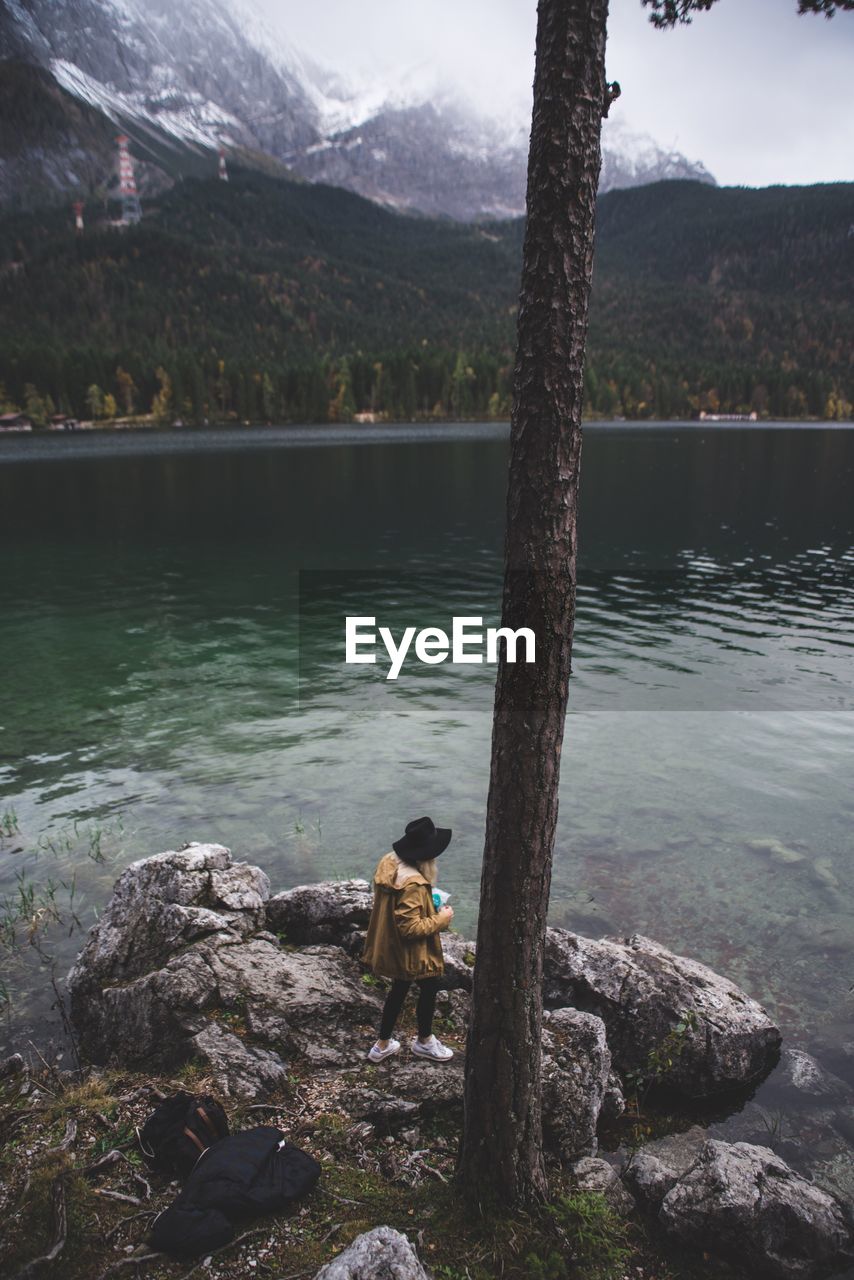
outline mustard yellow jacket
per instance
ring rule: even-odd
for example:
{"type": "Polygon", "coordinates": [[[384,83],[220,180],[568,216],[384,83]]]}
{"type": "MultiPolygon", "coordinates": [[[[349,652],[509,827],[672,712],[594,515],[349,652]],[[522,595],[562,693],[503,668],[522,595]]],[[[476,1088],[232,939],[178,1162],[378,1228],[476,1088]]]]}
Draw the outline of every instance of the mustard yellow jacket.
{"type": "Polygon", "coordinates": [[[393,852],[380,859],[374,875],[374,899],[362,959],[378,975],[394,979],[416,979],[441,976],[444,971],[444,961],[439,931],[445,922],[438,915],[433,902],[431,884],[417,871],[398,889],[396,879],[400,862],[393,852]]]}

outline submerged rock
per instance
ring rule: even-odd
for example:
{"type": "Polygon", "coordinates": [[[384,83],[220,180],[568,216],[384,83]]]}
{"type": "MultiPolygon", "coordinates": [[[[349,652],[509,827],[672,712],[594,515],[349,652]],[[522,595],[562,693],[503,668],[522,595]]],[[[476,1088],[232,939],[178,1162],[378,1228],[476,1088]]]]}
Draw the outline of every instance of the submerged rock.
{"type": "Polygon", "coordinates": [[[760,1005],[731,982],[700,963],[678,955],[640,934],[624,941],[614,939],[590,940],[562,929],[547,929],[543,998],[549,1007],[570,1006],[592,1012],[604,1020],[610,1050],[617,1070],[672,1087],[691,1097],[704,1097],[752,1082],[763,1076],[777,1060],[781,1034],[760,1005]],[[650,1058],[668,1042],[671,1065],[650,1058]],[[685,1015],[691,1015],[694,1024],[672,1038],[685,1015]]]}
{"type": "Polygon", "coordinates": [[[544,1015],[543,1089],[542,1102],[544,1132],[566,1162],[595,1154],[597,1147],[596,1129],[611,1073],[611,1056],[607,1046],[605,1026],[599,1017],[572,1009],[560,1009],[544,1015]]]}
{"type": "Polygon", "coordinates": [[[427,1274],[421,1264],[415,1251],[406,1236],[387,1226],[381,1226],[359,1236],[337,1257],[316,1273],[315,1280],[428,1280],[427,1274]]]}
{"type": "Polygon", "coordinates": [[[814,1056],[802,1050],[788,1047],[782,1053],[779,1066],[770,1083],[774,1089],[798,1096],[802,1100],[829,1101],[843,1101],[851,1099],[852,1091],[845,1082],[823,1067],[814,1056]]]}
{"type": "Polygon", "coordinates": [[[764,837],[747,840],[747,847],[755,852],[767,855],[771,860],[783,865],[795,865],[804,861],[806,857],[804,853],[786,846],[775,837],[764,837]]]}

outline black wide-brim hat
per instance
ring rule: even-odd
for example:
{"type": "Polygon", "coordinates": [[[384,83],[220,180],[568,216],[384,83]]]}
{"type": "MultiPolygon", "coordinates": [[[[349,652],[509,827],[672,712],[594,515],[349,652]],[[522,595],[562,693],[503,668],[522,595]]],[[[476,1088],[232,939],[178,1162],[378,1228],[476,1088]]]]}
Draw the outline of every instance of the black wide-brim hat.
{"type": "Polygon", "coordinates": [[[451,829],[437,828],[430,817],[422,817],[407,824],[404,836],[393,843],[393,848],[398,857],[408,863],[427,861],[437,857],[447,848],[452,836],[451,829]]]}

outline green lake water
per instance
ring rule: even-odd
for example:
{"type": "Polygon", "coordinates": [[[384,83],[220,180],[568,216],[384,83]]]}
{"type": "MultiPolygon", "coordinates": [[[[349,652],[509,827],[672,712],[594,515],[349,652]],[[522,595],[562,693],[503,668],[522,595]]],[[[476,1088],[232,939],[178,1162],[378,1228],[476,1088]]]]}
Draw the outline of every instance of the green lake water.
{"type": "MultiPolygon", "coordinates": [[[[493,671],[490,667],[409,665],[395,684],[382,679],[385,669],[343,666],[343,613],[369,613],[390,624],[449,625],[453,613],[495,618],[499,593],[507,445],[503,428],[370,432],[353,443],[346,432],[277,430],[177,435],[0,440],[0,526],[3,534],[0,720],[0,808],[9,832],[0,844],[0,888],[8,922],[22,894],[63,921],[48,923],[44,945],[64,972],[123,864],[192,839],[219,841],[267,870],[276,889],[327,876],[367,876],[408,818],[427,813],[456,832],[441,869],[463,933],[474,931],[488,773],[493,671]]],[[[738,428],[646,424],[592,427],[586,431],[582,485],[580,592],[551,920],[595,934],[644,932],[721,970],[765,1003],[791,1043],[818,1051],[835,1070],[854,1079],[853,849],[854,839],[854,430],[786,427],[738,428]]],[[[5,1041],[60,1038],[43,967],[20,925],[2,960],[5,1041]]]]}

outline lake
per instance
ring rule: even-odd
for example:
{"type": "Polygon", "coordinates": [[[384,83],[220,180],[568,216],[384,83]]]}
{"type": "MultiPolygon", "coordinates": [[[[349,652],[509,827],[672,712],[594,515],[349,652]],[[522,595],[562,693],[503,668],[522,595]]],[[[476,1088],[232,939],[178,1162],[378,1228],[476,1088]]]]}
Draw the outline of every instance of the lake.
{"type": "MultiPolygon", "coordinates": [[[[41,959],[13,917],[42,910],[42,948],[64,972],[123,864],[192,839],[219,841],[267,870],[276,889],[327,876],[366,876],[408,819],[426,812],[456,832],[440,867],[462,933],[474,931],[489,760],[493,667],[407,665],[397,682],[385,681],[385,668],[343,666],[343,615],[364,612],[392,625],[449,625],[453,613],[497,618],[507,446],[504,427],[468,425],[462,428],[271,429],[0,440],[0,523],[3,535],[0,727],[0,886],[7,941],[1,971],[6,1041],[61,1039],[41,959]]],[[[854,830],[854,430],[828,427],[601,424],[586,429],[582,483],[580,588],[551,921],[595,934],[644,932],[723,971],[766,1005],[788,1038],[854,1082],[852,834],[854,830]]],[[[759,1097],[776,1106],[773,1077],[759,1097]]],[[[779,1102],[799,1116],[802,1102],[779,1102]]]]}

